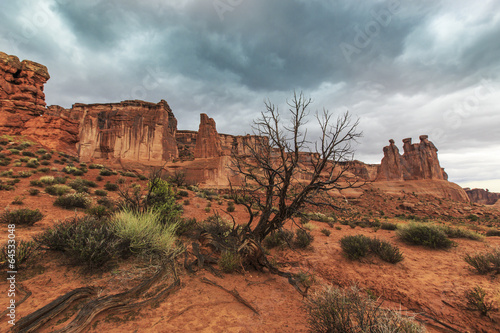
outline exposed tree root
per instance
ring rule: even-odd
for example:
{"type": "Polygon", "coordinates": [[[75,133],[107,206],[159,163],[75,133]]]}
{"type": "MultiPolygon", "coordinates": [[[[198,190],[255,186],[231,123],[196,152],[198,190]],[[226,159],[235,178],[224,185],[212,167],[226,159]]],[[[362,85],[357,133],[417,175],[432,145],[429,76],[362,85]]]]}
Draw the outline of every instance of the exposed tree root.
{"type": "Polygon", "coordinates": [[[98,288],[92,287],[84,287],[75,289],[59,297],[48,304],[25,317],[22,318],[13,328],[13,332],[35,332],[43,325],[70,307],[75,301],[90,297],[97,293],[98,288]]]}
{"type": "MultiPolygon", "coordinates": [[[[24,296],[20,301],[16,302],[16,308],[17,308],[32,295],[32,292],[25,287],[20,284],[21,283],[17,284],[17,289],[21,291],[26,294],[24,296]]],[[[8,317],[4,316],[11,311],[8,309],[0,313],[0,317],[3,321],[3,319],[7,319],[8,317]]]]}
{"type": "MultiPolygon", "coordinates": [[[[105,312],[114,314],[123,313],[160,301],[180,287],[180,281],[172,263],[172,269],[174,276],[174,282],[168,286],[162,285],[153,292],[153,295],[142,301],[131,303],[131,300],[140,298],[145,293],[156,283],[161,281],[170,270],[164,265],[151,277],[132,289],[118,294],[105,296],[96,298],[85,303],[71,323],[59,330],[54,331],[60,333],[72,333],[84,331],[92,322],[95,317],[105,312]]],[[[15,332],[32,332],[67,309],[75,300],[84,297],[88,297],[96,293],[96,288],[87,287],[76,289],[60,297],[47,305],[24,318],[15,326],[15,332]]]]}
{"type": "Polygon", "coordinates": [[[258,311],[248,302],[240,296],[236,289],[230,290],[227,289],[223,287],[215,282],[210,280],[203,277],[203,278],[199,279],[204,283],[209,284],[217,287],[225,291],[230,294],[234,297],[241,303],[250,309],[255,313],[259,315],[260,315],[258,311]]]}

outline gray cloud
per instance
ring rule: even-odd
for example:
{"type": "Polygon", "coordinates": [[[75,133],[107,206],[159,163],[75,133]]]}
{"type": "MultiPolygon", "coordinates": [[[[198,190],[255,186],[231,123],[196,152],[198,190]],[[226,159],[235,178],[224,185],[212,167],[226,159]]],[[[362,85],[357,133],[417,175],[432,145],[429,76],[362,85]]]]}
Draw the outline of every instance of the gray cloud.
{"type": "Polygon", "coordinates": [[[69,0],[43,0],[36,3],[25,1],[4,1],[0,15],[0,50],[47,65],[52,77],[46,86],[47,103],[69,107],[74,103],[114,102],[126,99],[167,100],[178,118],[180,128],[197,129],[199,112],[207,113],[217,121],[219,132],[241,134],[250,131],[250,123],[264,107],[263,100],[269,98],[275,103],[283,106],[294,90],[301,90],[314,99],[313,108],[342,112],[347,110],[360,118],[364,137],[359,144],[357,158],[369,162],[379,162],[388,139],[393,138],[400,143],[402,138],[428,134],[440,150],[441,159],[452,180],[465,183],[476,180],[500,179],[499,162],[492,153],[500,141],[498,106],[500,99],[500,46],[497,42],[500,26],[496,13],[500,11],[500,3],[493,1],[474,3],[464,0],[421,1],[397,0],[362,3],[350,1],[302,0],[279,1],[249,0],[233,1],[221,0],[145,1],[91,0],[84,2],[69,0]]]}

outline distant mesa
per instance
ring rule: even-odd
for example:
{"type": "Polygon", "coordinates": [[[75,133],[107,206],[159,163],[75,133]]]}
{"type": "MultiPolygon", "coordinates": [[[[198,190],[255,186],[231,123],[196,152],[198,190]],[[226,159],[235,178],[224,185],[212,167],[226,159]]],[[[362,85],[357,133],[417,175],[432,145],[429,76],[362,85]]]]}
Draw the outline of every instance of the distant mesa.
{"type": "MultiPolygon", "coordinates": [[[[175,115],[165,99],[155,103],[136,100],[130,100],[117,103],[86,104],[76,103],[69,110],[56,105],[45,107],[44,85],[50,77],[47,68],[40,64],[25,60],[21,62],[17,57],[0,52],[0,132],[7,134],[29,136],[51,149],[77,154],[82,162],[104,162],[108,165],[138,170],[153,166],[165,166],[172,172],[183,170],[190,182],[211,186],[224,186],[229,184],[228,177],[232,175],[228,167],[231,154],[248,155],[248,146],[253,147],[267,138],[250,135],[238,136],[218,133],[215,120],[201,112],[198,131],[178,130],[175,115]]],[[[353,175],[366,180],[386,191],[404,192],[404,188],[411,188],[415,191],[467,202],[479,200],[488,204],[495,201],[492,195],[483,193],[478,190],[471,190],[467,193],[455,184],[447,182],[447,175],[440,166],[435,145],[429,141],[427,135],[421,135],[419,143],[413,144],[411,138],[404,139],[402,156],[393,139],[389,140],[389,145],[383,148],[384,155],[381,164],[368,164],[358,161],[347,162],[353,175]]],[[[304,162],[308,158],[304,152],[304,162]]]]}

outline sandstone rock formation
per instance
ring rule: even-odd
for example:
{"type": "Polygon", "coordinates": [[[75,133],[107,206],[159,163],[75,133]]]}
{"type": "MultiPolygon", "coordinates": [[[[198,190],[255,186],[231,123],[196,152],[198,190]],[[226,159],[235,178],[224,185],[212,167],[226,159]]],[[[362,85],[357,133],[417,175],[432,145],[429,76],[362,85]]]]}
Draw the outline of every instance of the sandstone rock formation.
{"type": "Polygon", "coordinates": [[[412,144],[412,138],[403,139],[403,144],[404,154],[401,156],[397,147],[391,138],[389,146],[383,147],[384,155],[377,176],[377,180],[381,181],[402,180],[415,180],[428,179],[447,180],[447,175],[440,166],[437,154],[437,149],[433,143],[429,141],[427,135],[420,135],[420,143],[412,144]]]}
{"type": "Polygon", "coordinates": [[[500,193],[490,192],[489,191],[489,190],[475,188],[475,189],[466,188],[464,189],[470,199],[471,202],[480,204],[489,205],[494,205],[494,204],[499,202],[500,197],[500,193]]]}
{"type": "Polygon", "coordinates": [[[26,60],[21,62],[17,57],[0,52],[0,129],[3,133],[16,134],[21,134],[25,122],[35,116],[43,114],[45,107],[44,85],[50,77],[47,68],[40,64],[26,60]]]}
{"type": "Polygon", "coordinates": [[[200,122],[199,129],[197,134],[195,147],[194,150],[194,158],[203,158],[218,157],[222,155],[220,140],[218,133],[216,129],[216,124],[213,118],[209,118],[206,114],[202,113],[200,116],[200,122]]]}
{"type": "Polygon", "coordinates": [[[124,162],[142,162],[147,165],[160,165],[166,161],[172,161],[178,157],[177,143],[175,139],[177,127],[177,122],[167,102],[163,100],[158,104],[135,100],[118,103],[96,104],[75,104],[69,112],[69,118],[76,117],[80,118],[78,151],[81,161],[88,161],[106,159],[124,162]]]}

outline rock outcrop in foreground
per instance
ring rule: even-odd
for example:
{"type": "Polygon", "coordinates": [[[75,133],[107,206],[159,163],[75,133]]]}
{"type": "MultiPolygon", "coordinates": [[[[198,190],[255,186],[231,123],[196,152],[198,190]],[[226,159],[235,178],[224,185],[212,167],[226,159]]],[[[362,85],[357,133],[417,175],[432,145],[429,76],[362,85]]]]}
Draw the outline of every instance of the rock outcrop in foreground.
{"type": "Polygon", "coordinates": [[[420,143],[412,144],[412,138],[403,139],[403,146],[404,152],[402,156],[391,138],[390,145],[383,148],[384,155],[378,172],[377,181],[406,180],[421,180],[426,179],[447,180],[448,176],[440,166],[437,154],[437,149],[433,143],[429,141],[427,135],[420,135],[420,143]]]}

